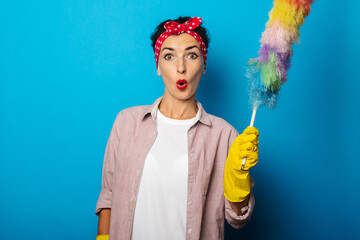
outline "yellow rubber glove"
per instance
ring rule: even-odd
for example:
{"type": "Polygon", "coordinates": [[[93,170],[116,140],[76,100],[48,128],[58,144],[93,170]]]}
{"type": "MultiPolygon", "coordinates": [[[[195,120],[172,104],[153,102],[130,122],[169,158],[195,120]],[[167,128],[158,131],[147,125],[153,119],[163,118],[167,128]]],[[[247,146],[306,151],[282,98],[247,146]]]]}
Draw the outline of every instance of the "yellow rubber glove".
{"type": "Polygon", "coordinates": [[[109,235],[97,235],[96,240],[109,240],[109,235]]]}
{"type": "Polygon", "coordinates": [[[258,141],[259,131],[254,127],[247,127],[242,134],[241,134],[235,139],[230,148],[228,156],[225,164],[223,184],[224,184],[224,196],[231,202],[241,202],[245,200],[250,193],[250,184],[249,169],[255,165],[258,161],[258,141]],[[245,156],[246,158],[246,162],[243,170],[241,169],[242,161],[245,156]]]}

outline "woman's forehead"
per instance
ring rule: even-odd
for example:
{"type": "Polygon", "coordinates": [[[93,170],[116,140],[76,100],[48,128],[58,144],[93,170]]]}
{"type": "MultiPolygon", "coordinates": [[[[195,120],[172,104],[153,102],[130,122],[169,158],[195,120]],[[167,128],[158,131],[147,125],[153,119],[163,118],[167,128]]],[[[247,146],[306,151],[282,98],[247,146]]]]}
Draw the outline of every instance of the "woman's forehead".
{"type": "Polygon", "coordinates": [[[179,50],[184,49],[190,46],[195,46],[193,45],[200,47],[200,45],[196,40],[195,38],[190,35],[186,33],[183,33],[179,35],[172,35],[167,38],[163,43],[161,47],[161,49],[166,48],[164,47],[169,48],[177,49],[179,50]]]}

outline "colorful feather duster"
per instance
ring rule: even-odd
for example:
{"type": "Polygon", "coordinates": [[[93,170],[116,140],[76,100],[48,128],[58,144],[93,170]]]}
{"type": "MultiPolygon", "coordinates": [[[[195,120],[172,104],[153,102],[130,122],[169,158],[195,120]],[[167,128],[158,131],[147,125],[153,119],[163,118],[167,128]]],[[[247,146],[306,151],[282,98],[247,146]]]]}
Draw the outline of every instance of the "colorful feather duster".
{"type": "Polygon", "coordinates": [[[253,108],[262,105],[266,105],[271,109],[276,106],[276,100],[278,96],[281,85],[287,81],[287,70],[290,66],[290,59],[292,55],[291,47],[293,43],[298,43],[299,29],[304,22],[305,17],[309,14],[311,5],[315,0],[274,0],[274,5],[269,14],[269,19],[266,25],[266,29],[262,34],[261,43],[261,47],[258,53],[258,58],[250,59],[247,69],[247,76],[249,79],[250,91],[250,101],[253,108]]]}
{"type": "MultiPolygon", "coordinates": [[[[304,23],[305,18],[310,13],[311,5],[315,0],[274,0],[274,5],[269,14],[269,19],[266,25],[266,29],[262,34],[261,43],[261,47],[258,53],[258,57],[249,61],[247,67],[247,71],[246,75],[249,80],[249,84],[250,102],[253,109],[252,119],[250,125],[252,127],[254,123],[257,108],[262,105],[266,105],[271,109],[275,108],[277,99],[282,84],[286,82],[287,78],[287,71],[291,64],[290,59],[292,55],[292,51],[291,47],[293,43],[298,43],[299,31],[300,26],[304,23]]],[[[245,161],[245,157],[242,164],[244,167],[245,161]]]]}

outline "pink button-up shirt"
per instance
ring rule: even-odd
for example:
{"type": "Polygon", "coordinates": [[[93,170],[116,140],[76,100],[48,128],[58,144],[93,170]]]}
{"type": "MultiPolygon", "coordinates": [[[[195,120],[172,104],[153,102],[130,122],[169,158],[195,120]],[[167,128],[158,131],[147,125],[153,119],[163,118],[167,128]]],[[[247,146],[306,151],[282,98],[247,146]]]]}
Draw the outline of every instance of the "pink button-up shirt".
{"type": "MultiPolygon", "coordinates": [[[[237,130],[224,120],[220,118],[206,113],[201,104],[196,100],[200,113],[199,120],[190,127],[187,134],[188,142],[188,177],[186,221],[186,239],[224,239],[224,217],[231,226],[237,229],[245,225],[250,219],[255,202],[253,194],[251,193],[248,206],[241,209],[242,213],[238,215],[236,214],[223,194],[223,178],[225,161],[231,144],[238,135],[237,130]]],[[[98,215],[102,208],[111,208],[110,233],[110,240],[120,240],[131,239],[135,206],[141,178],[145,160],[157,136],[156,123],[156,112],[163,97],[159,97],[152,105],[136,106],[122,110],[118,115],[112,128],[105,152],[102,175],[102,187],[95,212],[98,215]]],[[[251,178],[251,190],[255,184],[251,178]]]]}

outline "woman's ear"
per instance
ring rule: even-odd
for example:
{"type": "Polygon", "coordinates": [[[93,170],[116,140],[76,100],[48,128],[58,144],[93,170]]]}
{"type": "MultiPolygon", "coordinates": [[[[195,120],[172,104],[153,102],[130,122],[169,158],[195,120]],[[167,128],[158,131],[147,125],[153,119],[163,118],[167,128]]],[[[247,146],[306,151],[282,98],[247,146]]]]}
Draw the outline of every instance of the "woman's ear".
{"type": "Polygon", "coordinates": [[[158,64],[157,71],[157,75],[160,76],[161,76],[161,73],[159,65],[158,64]]]}
{"type": "Polygon", "coordinates": [[[204,66],[203,73],[204,75],[205,73],[205,68],[204,66]]]}

